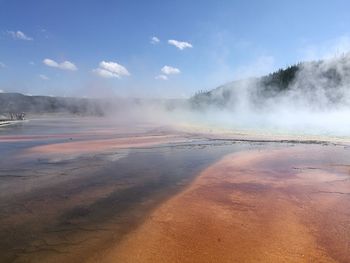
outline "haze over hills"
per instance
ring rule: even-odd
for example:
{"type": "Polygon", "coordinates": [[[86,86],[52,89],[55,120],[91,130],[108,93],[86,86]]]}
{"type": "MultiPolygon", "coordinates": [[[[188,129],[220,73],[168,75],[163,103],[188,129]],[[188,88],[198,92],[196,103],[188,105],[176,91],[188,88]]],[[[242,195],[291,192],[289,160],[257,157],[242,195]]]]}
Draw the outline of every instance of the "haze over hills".
{"type": "Polygon", "coordinates": [[[50,113],[65,112],[73,114],[101,115],[103,115],[104,109],[109,106],[105,104],[103,107],[102,103],[95,99],[75,98],[52,97],[48,96],[31,96],[25,95],[18,93],[0,93],[0,113],[5,114],[11,112],[41,113],[50,113]]]}
{"type": "Polygon", "coordinates": [[[210,107],[221,108],[228,108],[247,107],[259,110],[273,106],[273,104],[280,104],[298,106],[302,105],[315,109],[330,109],[350,105],[350,53],[340,57],[336,57],[331,59],[299,63],[277,71],[266,76],[258,78],[252,78],[235,81],[219,87],[213,90],[198,93],[190,99],[192,107],[202,109],[210,107]]]}
{"type": "Polygon", "coordinates": [[[18,113],[23,112],[33,114],[60,113],[65,113],[77,115],[96,116],[102,116],[109,115],[126,110],[134,110],[141,107],[143,109],[152,105],[155,107],[162,107],[162,109],[171,110],[179,107],[184,104],[184,100],[180,99],[149,99],[127,98],[114,97],[110,98],[88,98],[66,97],[38,96],[34,96],[17,93],[0,93],[0,114],[5,115],[12,113],[18,113]]]}

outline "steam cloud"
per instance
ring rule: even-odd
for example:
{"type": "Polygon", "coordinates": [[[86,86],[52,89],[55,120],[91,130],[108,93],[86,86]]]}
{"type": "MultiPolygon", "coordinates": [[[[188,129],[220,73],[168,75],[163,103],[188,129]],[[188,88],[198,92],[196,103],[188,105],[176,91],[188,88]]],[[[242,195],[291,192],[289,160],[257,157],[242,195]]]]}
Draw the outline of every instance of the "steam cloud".
{"type": "Polygon", "coordinates": [[[321,61],[298,64],[294,78],[284,88],[280,83],[268,82],[269,77],[261,78],[254,78],[238,81],[221,87],[213,91],[207,96],[198,97],[202,108],[206,113],[200,116],[201,120],[209,125],[214,126],[236,129],[262,130],[268,132],[303,133],[320,135],[347,136],[350,132],[350,54],[321,61]]]}

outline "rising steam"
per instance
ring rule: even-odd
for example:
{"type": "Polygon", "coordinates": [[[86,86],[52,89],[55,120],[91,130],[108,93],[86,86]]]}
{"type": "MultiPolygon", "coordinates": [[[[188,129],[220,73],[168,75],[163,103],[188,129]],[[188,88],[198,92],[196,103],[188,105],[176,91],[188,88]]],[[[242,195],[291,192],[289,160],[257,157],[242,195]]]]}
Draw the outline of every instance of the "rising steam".
{"type": "Polygon", "coordinates": [[[274,132],[317,134],[339,136],[348,136],[350,132],[350,54],[339,57],[315,62],[302,63],[262,78],[253,78],[234,82],[223,86],[209,92],[198,94],[192,99],[192,105],[203,114],[196,114],[201,121],[213,126],[234,129],[263,130],[274,132]]]}

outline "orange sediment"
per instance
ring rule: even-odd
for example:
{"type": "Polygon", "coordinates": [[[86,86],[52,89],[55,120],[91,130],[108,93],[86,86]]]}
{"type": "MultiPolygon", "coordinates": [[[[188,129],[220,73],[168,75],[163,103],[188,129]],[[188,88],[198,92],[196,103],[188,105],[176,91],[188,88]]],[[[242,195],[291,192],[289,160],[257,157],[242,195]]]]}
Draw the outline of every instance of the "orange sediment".
{"type": "Polygon", "coordinates": [[[156,135],[151,136],[140,136],[106,139],[75,141],[51,144],[33,147],[28,150],[26,154],[75,154],[94,153],[109,150],[124,148],[147,147],[167,143],[184,141],[185,139],[181,137],[174,135],[156,135]]]}
{"type": "Polygon", "coordinates": [[[253,151],[228,155],[202,172],[188,188],[158,207],[144,223],[124,238],[121,242],[92,258],[92,262],[264,262],[350,262],[349,244],[350,240],[350,213],[350,183],[347,166],[336,162],[336,155],[342,153],[335,147],[312,146],[308,145],[271,150],[253,151]],[[334,157],[334,161],[325,161],[330,154],[334,157]]]}

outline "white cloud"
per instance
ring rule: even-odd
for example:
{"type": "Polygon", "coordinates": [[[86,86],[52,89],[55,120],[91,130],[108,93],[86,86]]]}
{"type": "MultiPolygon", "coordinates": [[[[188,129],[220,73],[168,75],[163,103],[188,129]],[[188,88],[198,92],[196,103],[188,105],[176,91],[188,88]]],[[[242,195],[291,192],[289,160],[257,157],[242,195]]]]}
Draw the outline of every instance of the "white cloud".
{"type": "Polygon", "coordinates": [[[77,70],[77,67],[72,62],[68,61],[65,61],[59,64],[59,68],[67,70],[71,70],[73,71],[77,70]]]}
{"type": "Polygon", "coordinates": [[[60,68],[58,69],[67,70],[76,71],[78,68],[77,69],[76,65],[69,61],[65,61],[61,63],[59,63],[51,59],[46,58],[46,59],[43,60],[43,63],[48,66],[51,67],[60,68]]]}
{"type": "Polygon", "coordinates": [[[155,36],[154,35],[151,39],[150,43],[153,44],[158,44],[160,41],[161,40],[157,37],[155,36]]]}
{"type": "Polygon", "coordinates": [[[93,70],[93,72],[102,77],[107,78],[120,78],[123,76],[130,76],[130,74],[128,70],[123,66],[115,62],[113,62],[101,61],[98,68],[93,70]]]}
{"type": "Polygon", "coordinates": [[[168,40],[168,44],[173,45],[179,49],[182,50],[186,48],[191,48],[193,47],[191,43],[178,41],[176,40],[168,40]]]}
{"type": "Polygon", "coordinates": [[[42,74],[39,74],[39,77],[43,80],[49,80],[49,79],[46,75],[42,74]]]}
{"type": "Polygon", "coordinates": [[[0,68],[5,68],[6,66],[4,63],[0,62],[0,68]]]}
{"type": "Polygon", "coordinates": [[[12,36],[13,39],[24,40],[28,41],[32,41],[33,39],[33,38],[28,36],[21,31],[7,31],[8,34],[12,36]]]}
{"type": "Polygon", "coordinates": [[[161,75],[157,75],[155,78],[155,79],[160,80],[168,80],[168,77],[165,75],[159,74],[161,75]]]}
{"type": "Polygon", "coordinates": [[[121,76],[125,75],[126,76],[130,75],[130,74],[127,69],[123,66],[115,62],[109,62],[103,61],[99,63],[100,68],[110,71],[121,76]]]}
{"type": "Polygon", "coordinates": [[[0,93],[4,93],[4,90],[0,89],[0,93]]]}
{"type": "Polygon", "coordinates": [[[179,74],[181,71],[177,68],[165,65],[161,70],[164,74],[168,75],[175,74],[179,74]]]}
{"type": "Polygon", "coordinates": [[[120,76],[107,70],[99,68],[95,69],[92,71],[101,77],[108,78],[112,78],[117,77],[115,78],[120,78],[120,76]]]}
{"type": "Polygon", "coordinates": [[[45,65],[52,67],[59,67],[59,65],[56,61],[49,59],[44,59],[43,62],[45,65]]]}

